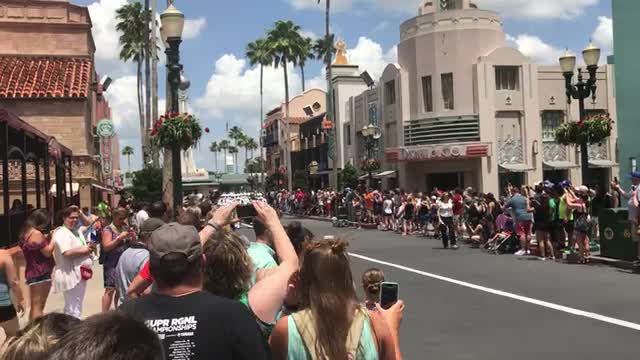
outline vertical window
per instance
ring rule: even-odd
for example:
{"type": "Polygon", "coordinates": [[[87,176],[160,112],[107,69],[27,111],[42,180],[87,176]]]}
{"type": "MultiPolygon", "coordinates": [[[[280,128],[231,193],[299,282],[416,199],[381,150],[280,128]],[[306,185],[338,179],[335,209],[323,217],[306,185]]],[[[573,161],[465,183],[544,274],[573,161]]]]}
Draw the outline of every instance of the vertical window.
{"type": "Polygon", "coordinates": [[[442,93],[444,104],[444,110],[454,110],[454,98],[453,77],[453,73],[445,73],[441,75],[441,79],[442,93]]]}
{"type": "Polygon", "coordinates": [[[515,66],[495,66],[496,90],[519,90],[519,68],[515,66]]]}
{"type": "Polygon", "coordinates": [[[393,81],[386,82],[385,85],[384,89],[385,93],[385,105],[391,105],[395,104],[396,100],[395,85],[395,80],[391,80],[393,81]]]}
{"type": "Polygon", "coordinates": [[[443,10],[450,10],[461,9],[463,8],[462,4],[462,0],[439,0],[440,4],[440,8],[443,10]]]}
{"type": "Polygon", "coordinates": [[[345,128],[345,130],[346,142],[348,146],[351,146],[351,125],[349,124],[347,124],[345,128]]]}
{"type": "Polygon", "coordinates": [[[432,80],[431,76],[425,76],[421,78],[423,79],[422,80],[423,100],[425,113],[426,112],[431,112],[433,111],[432,88],[432,80]]]}
{"type": "Polygon", "coordinates": [[[563,120],[563,111],[544,111],[542,117],[542,136],[543,142],[555,142],[555,130],[562,124],[563,120]]]}

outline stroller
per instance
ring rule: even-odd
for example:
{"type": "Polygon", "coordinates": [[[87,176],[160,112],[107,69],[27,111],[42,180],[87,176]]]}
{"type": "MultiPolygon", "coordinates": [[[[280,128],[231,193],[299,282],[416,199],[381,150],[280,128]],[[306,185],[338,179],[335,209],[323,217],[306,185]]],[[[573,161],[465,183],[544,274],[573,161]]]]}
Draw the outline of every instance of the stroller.
{"type": "Polygon", "coordinates": [[[496,236],[494,241],[487,242],[484,247],[490,252],[496,254],[513,254],[518,251],[520,247],[520,243],[519,238],[515,231],[513,222],[512,220],[508,220],[505,225],[505,229],[501,233],[506,235],[502,237],[496,236]]]}
{"type": "Polygon", "coordinates": [[[349,227],[348,212],[345,206],[338,206],[337,212],[337,216],[332,219],[333,225],[335,227],[349,227]]]}

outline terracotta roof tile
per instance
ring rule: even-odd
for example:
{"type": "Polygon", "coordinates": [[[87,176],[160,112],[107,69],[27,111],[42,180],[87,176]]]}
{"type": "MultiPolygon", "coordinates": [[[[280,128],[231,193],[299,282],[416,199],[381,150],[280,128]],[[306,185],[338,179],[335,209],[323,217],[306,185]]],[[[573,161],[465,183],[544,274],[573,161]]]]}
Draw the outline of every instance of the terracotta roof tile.
{"type": "Polygon", "coordinates": [[[49,57],[34,57],[0,56],[0,98],[83,98],[88,96],[91,70],[91,60],[87,58],[79,58],[67,57],[63,58],[49,57]]]}

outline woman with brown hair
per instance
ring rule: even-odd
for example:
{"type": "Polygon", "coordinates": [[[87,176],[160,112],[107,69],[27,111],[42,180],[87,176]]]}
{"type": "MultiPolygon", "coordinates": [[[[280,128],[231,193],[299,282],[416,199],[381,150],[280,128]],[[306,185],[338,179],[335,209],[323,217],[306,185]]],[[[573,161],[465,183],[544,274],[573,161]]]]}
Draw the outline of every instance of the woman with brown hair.
{"type": "Polygon", "coordinates": [[[105,312],[111,309],[112,304],[117,305],[117,301],[119,297],[116,286],[117,278],[117,264],[122,254],[126,249],[127,241],[132,240],[133,235],[128,223],[128,211],[123,208],[118,208],[112,211],[112,224],[104,228],[102,232],[101,247],[103,262],[103,271],[104,293],[102,299],[102,311],[105,312]]]}
{"type": "Polygon", "coordinates": [[[49,223],[47,211],[42,208],[31,213],[25,224],[21,235],[19,244],[24,255],[26,264],[25,269],[25,274],[26,282],[29,287],[30,301],[30,308],[29,319],[34,320],[42,315],[51,287],[51,275],[55,264],[52,257],[53,249],[53,244],[50,239],[46,234],[49,223]]]}
{"type": "Polygon", "coordinates": [[[379,302],[380,293],[381,289],[381,283],[385,281],[384,273],[380,269],[374,268],[370,268],[363,273],[362,278],[362,285],[365,296],[365,305],[368,310],[375,310],[376,306],[379,302]]]}
{"type": "Polygon", "coordinates": [[[370,313],[360,305],[357,298],[347,252],[347,244],[344,240],[328,239],[306,243],[303,255],[303,259],[296,287],[300,303],[300,311],[292,315],[281,318],[274,329],[271,339],[272,355],[274,359],[381,359],[397,359],[401,357],[397,338],[397,333],[404,304],[400,301],[388,310],[383,310],[377,305],[377,311],[370,313]]]}
{"type": "MultiPolygon", "coordinates": [[[[257,214],[257,218],[271,234],[275,250],[279,260],[279,264],[276,268],[260,270],[257,274],[257,282],[251,288],[251,280],[253,273],[253,263],[247,251],[246,241],[233,232],[216,231],[213,239],[206,241],[203,247],[206,263],[204,270],[204,290],[215,295],[237,300],[244,304],[253,314],[265,335],[269,335],[288,291],[290,278],[298,268],[298,256],[279,219],[277,212],[265,203],[254,200],[253,205],[257,214]]],[[[216,212],[225,212],[224,207],[216,212]]]]}

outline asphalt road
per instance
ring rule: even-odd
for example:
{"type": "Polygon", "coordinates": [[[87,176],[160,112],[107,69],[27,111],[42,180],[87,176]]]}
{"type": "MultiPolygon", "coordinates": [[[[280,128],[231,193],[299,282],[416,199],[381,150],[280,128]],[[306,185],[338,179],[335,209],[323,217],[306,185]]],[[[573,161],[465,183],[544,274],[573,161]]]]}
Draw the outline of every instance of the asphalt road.
{"type": "Polygon", "coordinates": [[[343,236],[350,240],[354,278],[359,280],[361,274],[370,267],[379,267],[385,272],[386,280],[400,283],[400,297],[407,303],[401,331],[401,345],[405,359],[551,359],[576,360],[599,359],[610,356],[616,359],[636,359],[640,351],[640,276],[605,266],[589,265],[574,265],[503,255],[490,255],[463,245],[460,250],[443,250],[440,241],[371,230],[337,229],[326,223],[303,219],[304,224],[318,236],[329,235],[343,236]]]}

